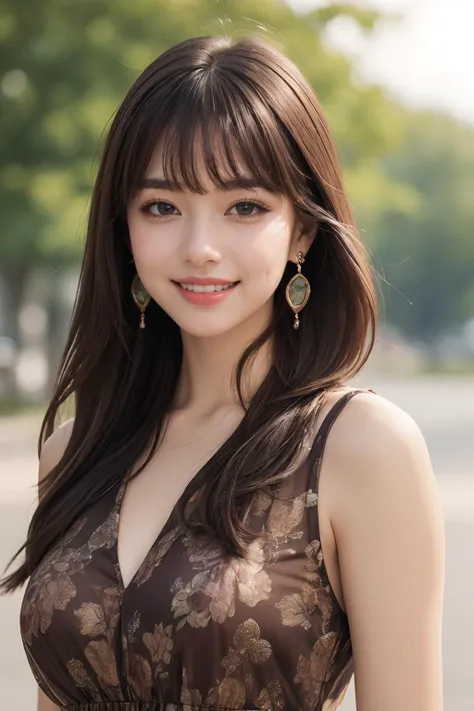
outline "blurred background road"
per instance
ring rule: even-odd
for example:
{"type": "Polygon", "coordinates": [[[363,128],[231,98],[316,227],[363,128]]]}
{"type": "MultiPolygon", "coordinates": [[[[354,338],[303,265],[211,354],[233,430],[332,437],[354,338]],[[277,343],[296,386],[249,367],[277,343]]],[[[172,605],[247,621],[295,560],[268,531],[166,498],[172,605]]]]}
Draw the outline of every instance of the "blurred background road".
{"type": "MultiPolygon", "coordinates": [[[[373,389],[402,407],[414,417],[423,431],[429,446],[445,513],[447,542],[447,566],[444,623],[444,661],[445,711],[472,711],[474,699],[472,676],[473,663],[474,615],[473,595],[474,577],[474,378],[439,378],[425,377],[397,379],[359,376],[356,383],[373,389]]],[[[0,423],[0,565],[4,565],[23,540],[28,520],[34,505],[37,464],[35,448],[39,424],[39,414],[28,414],[5,418],[0,423]]],[[[0,623],[2,631],[2,642],[0,646],[1,711],[35,711],[36,688],[25,659],[19,638],[18,617],[21,597],[21,593],[7,598],[0,598],[0,623]]],[[[340,711],[355,711],[352,684],[340,711]]]]}

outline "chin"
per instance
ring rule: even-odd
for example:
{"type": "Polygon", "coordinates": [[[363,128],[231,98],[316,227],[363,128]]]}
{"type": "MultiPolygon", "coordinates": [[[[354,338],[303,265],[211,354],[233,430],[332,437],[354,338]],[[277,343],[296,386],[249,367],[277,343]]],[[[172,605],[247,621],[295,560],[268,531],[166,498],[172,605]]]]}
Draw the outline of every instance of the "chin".
{"type": "Polygon", "coordinates": [[[175,308],[174,313],[168,312],[171,317],[180,328],[181,332],[197,338],[213,338],[223,336],[230,333],[242,330],[247,331],[250,326],[251,331],[256,331],[260,332],[264,329],[267,318],[267,314],[263,314],[261,310],[248,312],[244,311],[237,313],[235,309],[220,309],[204,311],[204,312],[197,310],[193,313],[177,313],[175,308]]]}
{"type": "Polygon", "coordinates": [[[213,338],[221,336],[232,331],[240,325],[240,322],[232,323],[228,319],[218,318],[211,318],[201,319],[197,318],[190,320],[189,319],[175,320],[181,331],[183,333],[196,338],[213,338]]]}

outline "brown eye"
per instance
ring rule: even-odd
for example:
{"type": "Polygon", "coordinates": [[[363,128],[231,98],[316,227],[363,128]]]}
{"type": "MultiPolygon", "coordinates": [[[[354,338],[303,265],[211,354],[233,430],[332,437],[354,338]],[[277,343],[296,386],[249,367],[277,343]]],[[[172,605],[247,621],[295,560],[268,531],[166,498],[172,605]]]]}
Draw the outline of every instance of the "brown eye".
{"type": "Polygon", "coordinates": [[[158,201],[154,200],[156,201],[151,201],[141,206],[140,210],[153,216],[154,217],[164,217],[173,215],[173,210],[177,209],[171,204],[165,201],[158,201]]]}
{"type": "Polygon", "coordinates": [[[241,217],[253,217],[269,211],[264,205],[254,201],[240,201],[234,205],[231,209],[237,209],[237,215],[241,217]]]}

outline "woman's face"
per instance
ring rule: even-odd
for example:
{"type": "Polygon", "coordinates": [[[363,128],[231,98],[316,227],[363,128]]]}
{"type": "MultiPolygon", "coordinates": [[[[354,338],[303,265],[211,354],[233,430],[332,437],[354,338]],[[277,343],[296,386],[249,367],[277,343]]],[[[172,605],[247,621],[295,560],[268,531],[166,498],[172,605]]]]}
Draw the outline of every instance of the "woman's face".
{"type": "Polygon", "coordinates": [[[306,237],[295,234],[293,205],[282,195],[273,194],[258,186],[241,187],[230,184],[228,190],[220,190],[205,176],[206,195],[179,191],[165,183],[158,149],[149,165],[145,183],[128,206],[128,223],[135,266],[145,287],[152,297],[185,333],[198,337],[218,336],[250,320],[264,327],[270,318],[273,294],[281,280],[288,259],[295,261],[298,250],[306,254],[309,244],[306,237]]]}

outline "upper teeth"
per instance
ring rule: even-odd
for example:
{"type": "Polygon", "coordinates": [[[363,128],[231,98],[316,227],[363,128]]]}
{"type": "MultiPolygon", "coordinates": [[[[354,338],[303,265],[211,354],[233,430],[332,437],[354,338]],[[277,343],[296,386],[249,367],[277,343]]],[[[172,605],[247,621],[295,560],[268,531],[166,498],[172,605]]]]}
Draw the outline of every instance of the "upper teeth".
{"type": "Polygon", "coordinates": [[[206,285],[180,283],[180,286],[185,289],[197,292],[210,292],[223,290],[227,289],[233,285],[233,283],[228,284],[206,285]]]}

